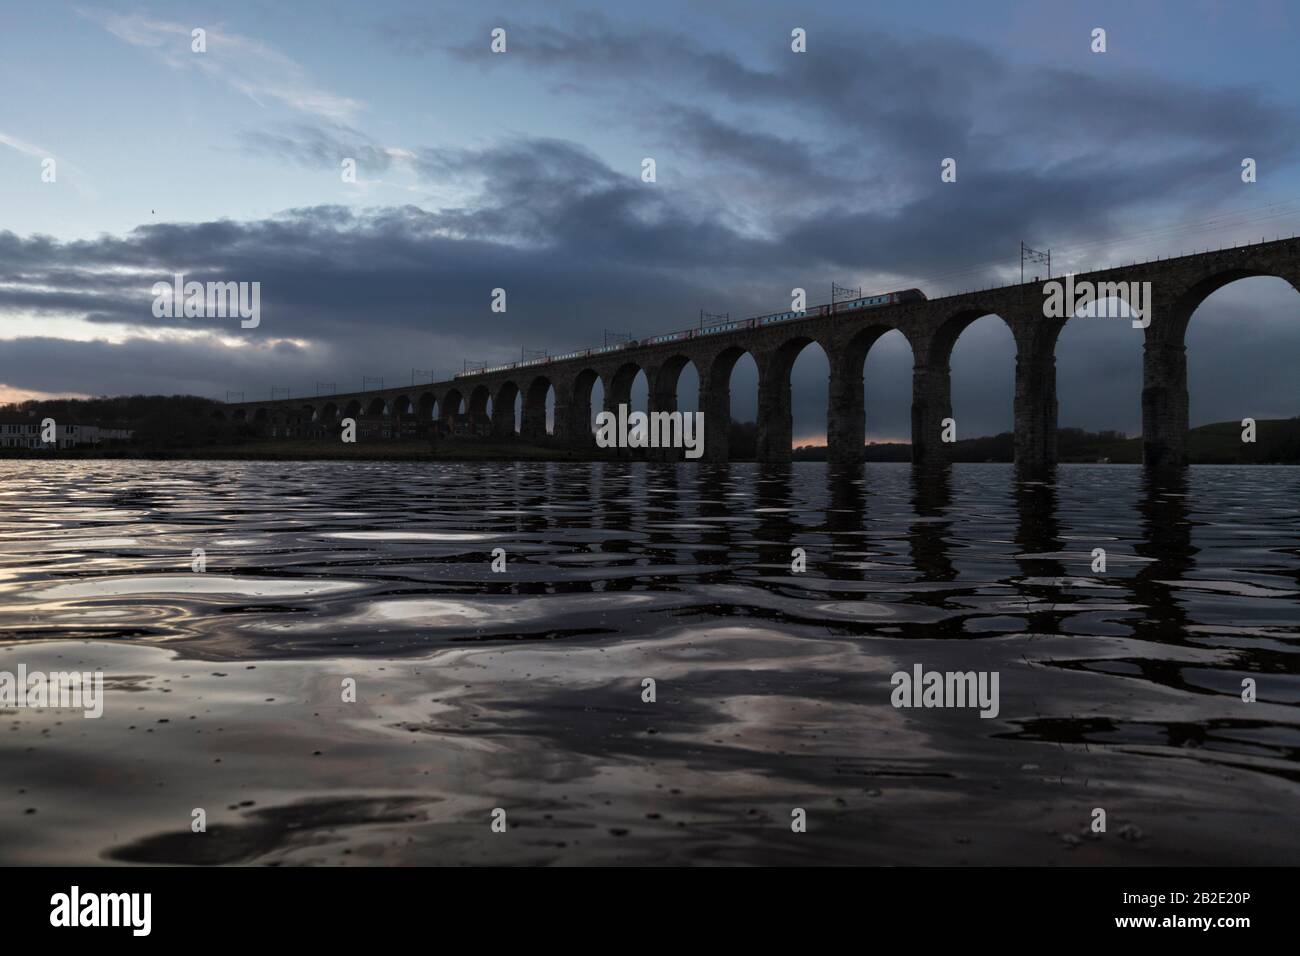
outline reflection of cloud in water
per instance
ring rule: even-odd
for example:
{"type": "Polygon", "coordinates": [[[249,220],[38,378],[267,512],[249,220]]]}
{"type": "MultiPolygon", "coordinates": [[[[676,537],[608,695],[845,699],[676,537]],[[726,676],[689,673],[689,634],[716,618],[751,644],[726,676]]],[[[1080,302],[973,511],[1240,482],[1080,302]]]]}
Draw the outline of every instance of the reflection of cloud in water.
{"type": "Polygon", "coordinates": [[[1300,591],[1285,589],[1269,588],[1238,582],[1226,581],[1192,580],[1162,580],[1155,582],[1171,587],[1222,593],[1255,598],[1279,598],[1296,596],[1300,591]]]}
{"type": "Polygon", "coordinates": [[[89,537],[62,536],[58,537],[50,537],[34,542],[41,550],[60,550],[64,549],[79,550],[102,548],[134,547],[140,546],[140,542],[134,538],[122,537],[89,537]]]}
{"type": "Polygon", "coordinates": [[[98,577],[29,590],[26,597],[43,600],[58,600],[136,595],[184,594],[211,594],[253,597],[316,596],[356,590],[364,586],[358,583],[332,580],[238,577],[204,572],[179,575],[136,575],[124,577],[98,577]]]}
{"type": "Polygon", "coordinates": [[[320,537],[346,540],[373,541],[437,541],[454,542],[490,540],[498,535],[462,532],[415,532],[393,531],[366,531],[364,532],[331,532],[320,535],[320,537]]]}
{"type": "Polygon", "coordinates": [[[565,597],[563,609],[558,611],[552,596],[525,597],[519,596],[431,599],[416,598],[370,600],[351,614],[341,614],[320,620],[267,621],[276,632],[308,632],[360,629],[376,625],[403,625],[419,630],[441,629],[463,630],[467,627],[507,628],[528,623],[558,624],[590,614],[602,614],[633,610],[646,611],[678,605],[687,602],[683,596],[620,593],[604,595],[578,595],[565,597]]]}

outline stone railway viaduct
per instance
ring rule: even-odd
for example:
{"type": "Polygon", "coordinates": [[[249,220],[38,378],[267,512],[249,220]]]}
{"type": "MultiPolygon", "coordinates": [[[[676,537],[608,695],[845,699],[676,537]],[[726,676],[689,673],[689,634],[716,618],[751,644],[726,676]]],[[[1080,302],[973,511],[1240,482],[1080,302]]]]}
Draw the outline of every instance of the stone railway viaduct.
{"type": "MultiPolygon", "coordinates": [[[[1029,472],[1046,471],[1057,460],[1055,346],[1067,318],[1044,317],[1045,279],[1027,283],[939,298],[834,312],[809,309],[809,316],[662,342],[653,341],[457,377],[450,381],[304,399],[233,403],[223,407],[227,416],[261,423],[273,434],[298,436],[331,434],[339,417],[356,417],[359,424],[383,422],[385,434],[419,433],[419,423],[467,421],[500,438],[514,437],[516,398],[523,395],[519,438],[536,441],[547,437],[546,405],[548,390],[555,389],[553,440],[577,447],[594,444],[591,426],[593,384],[602,381],[606,410],[628,402],[636,374],[644,370],[649,384],[648,411],[676,411],[678,378],[688,361],[699,375],[699,407],[705,416],[705,461],[727,461],[731,369],[748,352],[758,366],[758,457],[776,463],[790,458],[792,431],[790,372],[803,347],[817,341],[829,359],[828,456],[833,461],[861,460],[865,438],[863,371],[868,351],[881,336],[896,328],[908,339],[913,355],[912,444],[914,464],[939,464],[946,460],[942,421],[952,416],[949,359],[958,336],[971,322],[990,314],[999,316],[1012,331],[1016,347],[1014,425],[1017,466],[1029,472]]],[[[1132,329],[1135,346],[1144,348],[1142,403],[1144,461],[1149,465],[1178,467],[1187,464],[1188,390],[1184,338],[1191,315],[1206,297],[1228,283],[1251,276],[1280,276],[1300,292],[1300,239],[1295,237],[1074,275],[1076,283],[1150,283],[1149,327],[1132,329]]],[[[1079,317],[1075,321],[1130,321],[1079,317]]]]}

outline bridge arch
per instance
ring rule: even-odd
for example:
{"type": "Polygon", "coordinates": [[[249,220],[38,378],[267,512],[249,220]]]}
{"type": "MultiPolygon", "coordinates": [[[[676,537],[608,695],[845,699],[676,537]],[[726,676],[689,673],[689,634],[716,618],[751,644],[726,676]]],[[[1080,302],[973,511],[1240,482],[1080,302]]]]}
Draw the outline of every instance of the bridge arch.
{"type": "MultiPolygon", "coordinates": [[[[1017,357],[1017,372],[1013,396],[1021,394],[1020,370],[1039,369],[1053,355],[1050,346],[1036,346],[1032,358],[1023,352],[1032,333],[1017,332],[1033,325],[1043,329],[1041,306],[1036,314],[1023,317],[1009,317],[978,302],[960,304],[939,322],[929,334],[922,330],[912,330],[908,337],[914,354],[912,418],[912,454],[914,463],[926,465],[944,463],[950,460],[950,443],[943,440],[947,432],[946,419],[953,420],[955,439],[975,437],[969,429],[963,430],[953,413],[951,360],[956,343],[965,331],[981,319],[994,319],[1010,333],[1017,357]]],[[[1050,385],[1051,428],[1044,423],[1040,430],[1055,435],[1055,381],[1053,364],[1050,385]]]]}
{"type": "Polygon", "coordinates": [[[437,403],[436,396],[430,392],[424,392],[419,396],[418,403],[418,419],[423,423],[427,423],[437,418],[436,409],[437,403]]]}
{"type": "MultiPolygon", "coordinates": [[[[1133,328],[1131,307],[1125,296],[1115,296],[1110,308],[1080,308],[1058,326],[1048,323],[1040,335],[1044,355],[1030,372],[1036,377],[1027,384],[1031,390],[1051,391],[1059,425],[1069,429],[1136,435],[1141,433],[1142,345],[1145,331],[1133,328]]],[[[1018,455],[1025,432],[1026,396],[1018,393],[1018,455]]],[[[1018,341],[1018,355],[1033,355],[1032,346],[1018,341]]],[[[1053,462],[1056,458],[1057,435],[1047,436],[1053,462]]],[[[1022,332],[1017,339],[1028,339],[1022,332]]]]}
{"type": "Polygon", "coordinates": [[[604,383],[605,389],[605,410],[616,412],[620,404],[628,405],[630,410],[632,403],[632,392],[633,386],[638,376],[644,374],[642,366],[636,362],[628,361],[619,366],[609,375],[604,383]]]}
{"type": "Polygon", "coordinates": [[[911,348],[901,331],[887,323],[867,324],[854,331],[843,341],[826,348],[830,369],[827,403],[827,457],[831,462],[861,462],[865,456],[867,412],[866,393],[866,366],[868,357],[878,341],[894,332],[911,348]]]}
{"type": "Polygon", "coordinates": [[[736,345],[725,347],[710,355],[701,358],[699,364],[701,383],[700,410],[704,413],[705,429],[704,458],[709,461],[727,461],[737,451],[747,456],[748,450],[731,448],[732,418],[731,390],[733,375],[742,359],[748,357],[748,363],[757,379],[757,359],[749,349],[736,345]]]}
{"type": "Polygon", "coordinates": [[[345,412],[345,417],[356,419],[361,415],[362,406],[359,400],[354,399],[348,402],[345,412]]]}
{"type": "Polygon", "coordinates": [[[782,462],[791,460],[793,439],[792,372],[795,364],[808,346],[816,344],[824,362],[832,349],[828,349],[809,334],[795,334],[767,351],[759,362],[759,382],[757,452],[759,460],[769,462],[782,462]]]}
{"type": "Polygon", "coordinates": [[[562,416],[557,408],[556,431],[561,437],[580,445],[589,446],[594,445],[594,431],[593,402],[596,386],[601,385],[603,402],[603,385],[597,370],[587,367],[576,373],[566,384],[567,406],[562,416]]]}
{"type": "MultiPolygon", "coordinates": [[[[691,416],[699,407],[699,371],[691,356],[678,352],[660,361],[647,376],[647,412],[682,412],[691,416]],[[682,385],[684,377],[690,390],[683,398],[682,385]]],[[[668,460],[678,460],[684,457],[684,452],[673,449],[655,449],[650,451],[650,457],[668,460]]]]}
{"type": "Polygon", "coordinates": [[[480,384],[471,391],[468,401],[467,410],[470,426],[476,435],[481,430],[487,428],[490,423],[489,407],[491,400],[491,392],[486,384],[480,384]]]}
{"type": "Polygon", "coordinates": [[[520,389],[514,381],[506,381],[498,386],[491,402],[492,407],[491,424],[493,436],[499,438],[511,438],[516,436],[516,412],[520,394],[520,389]]]}
{"type": "Polygon", "coordinates": [[[406,394],[402,394],[390,399],[387,413],[390,417],[390,421],[385,425],[390,438],[401,438],[406,434],[410,434],[414,424],[414,416],[415,406],[410,396],[406,394]]]}
{"type": "MultiPolygon", "coordinates": [[[[1190,426],[1190,397],[1188,385],[1187,334],[1193,316],[1212,295],[1241,280],[1273,277],[1288,283],[1293,291],[1300,292],[1300,266],[1266,261],[1257,265],[1232,264],[1205,270],[1163,303],[1157,294],[1151,322],[1147,328],[1143,354],[1142,424],[1144,462],[1151,466],[1180,468],[1188,464],[1188,433],[1190,426]]],[[[1243,410],[1239,418],[1258,417],[1243,410]]]]}
{"type": "Polygon", "coordinates": [[[974,323],[984,318],[994,317],[1001,321],[1014,338],[1016,330],[1013,324],[1004,316],[990,308],[979,304],[967,304],[958,308],[940,322],[934,332],[920,344],[924,347],[918,351],[918,343],[913,342],[913,352],[923,352],[926,364],[932,367],[946,366],[950,363],[953,350],[958,339],[974,323]]]}
{"type": "Polygon", "coordinates": [[[552,401],[553,383],[547,375],[537,375],[528,384],[523,393],[523,401],[520,426],[520,437],[526,440],[536,440],[545,438],[549,433],[547,425],[547,409],[548,399],[552,401]]]}
{"type": "Polygon", "coordinates": [[[314,436],[316,429],[317,410],[314,404],[306,403],[300,406],[290,417],[287,434],[297,437],[310,437],[314,436]]]}
{"type": "Polygon", "coordinates": [[[439,407],[442,420],[448,429],[454,432],[461,416],[464,399],[459,389],[451,388],[445,394],[439,407]]]}
{"type": "Polygon", "coordinates": [[[1161,316],[1158,308],[1152,322],[1145,330],[1148,342],[1155,340],[1164,344],[1183,343],[1193,314],[1214,293],[1231,284],[1244,279],[1265,277],[1281,279],[1291,285],[1296,292],[1300,293],[1300,266],[1294,271],[1282,268],[1268,268],[1224,267],[1207,272],[1192,282],[1178,294],[1168,309],[1168,317],[1161,316]]]}
{"type": "Polygon", "coordinates": [[[366,415],[371,416],[383,416],[387,414],[388,405],[384,397],[378,396],[370,401],[366,408],[366,415]]]}
{"type": "Polygon", "coordinates": [[[650,410],[659,411],[675,411],[678,403],[678,387],[682,372],[689,365],[694,365],[688,356],[679,353],[670,356],[661,361],[656,372],[654,381],[649,384],[650,410]]]}
{"type": "Polygon", "coordinates": [[[895,327],[877,338],[868,350],[862,370],[863,380],[863,396],[868,442],[875,440],[907,443],[910,431],[912,394],[911,387],[915,359],[910,342],[901,328],[895,327]]]}
{"type": "MultiPolygon", "coordinates": [[[[649,375],[641,363],[629,360],[621,363],[611,371],[607,370],[601,381],[603,392],[603,410],[617,417],[619,406],[626,406],[629,414],[633,411],[649,411],[653,400],[649,375]],[[633,396],[638,396],[643,387],[647,398],[642,408],[636,407],[643,404],[633,396]]],[[[645,457],[645,452],[641,450],[625,450],[619,451],[619,457],[645,457]]]]}

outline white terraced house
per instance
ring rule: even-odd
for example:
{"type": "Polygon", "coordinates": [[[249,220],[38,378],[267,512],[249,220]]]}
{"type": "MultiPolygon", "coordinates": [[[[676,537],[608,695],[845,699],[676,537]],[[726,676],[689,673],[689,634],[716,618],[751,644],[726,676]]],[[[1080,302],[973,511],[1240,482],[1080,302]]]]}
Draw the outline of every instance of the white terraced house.
{"type": "Polygon", "coordinates": [[[2,415],[0,419],[0,448],[29,448],[34,449],[71,448],[81,446],[95,446],[103,444],[130,440],[133,431],[127,429],[103,427],[91,424],[69,423],[56,423],[55,434],[56,442],[46,443],[42,441],[41,419],[25,415],[2,415]]]}

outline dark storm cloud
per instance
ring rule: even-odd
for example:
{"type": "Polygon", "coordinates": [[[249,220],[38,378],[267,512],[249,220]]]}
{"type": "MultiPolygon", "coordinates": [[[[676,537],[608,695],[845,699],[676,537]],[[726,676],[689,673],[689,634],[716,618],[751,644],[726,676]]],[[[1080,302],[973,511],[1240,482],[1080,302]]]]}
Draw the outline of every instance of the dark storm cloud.
{"type": "MultiPolygon", "coordinates": [[[[816,37],[816,56],[780,52],[758,67],[742,61],[738,55],[706,47],[690,34],[624,28],[599,16],[585,16],[567,28],[533,24],[513,29],[509,56],[486,55],[481,36],[445,47],[455,56],[484,68],[593,79],[593,88],[640,104],[628,111],[638,129],[655,125],[707,148],[712,161],[765,166],[778,173],[808,165],[808,143],[855,162],[871,158],[886,163],[896,181],[911,188],[936,182],[939,159],[952,156],[974,168],[1073,182],[1087,175],[1110,176],[1172,192],[1172,186],[1204,185],[1210,172],[1229,183],[1242,155],[1264,154],[1280,165],[1296,160],[1298,127],[1294,103],[1283,107],[1251,89],[1210,89],[1134,73],[1083,71],[1003,63],[979,46],[965,41],[933,37],[905,40],[877,31],[840,30],[816,37]],[[760,118],[748,131],[718,118],[733,106],[753,110],[760,118]],[[642,90],[655,91],[647,103],[642,90]]],[[[856,177],[844,176],[830,201],[842,204],[856,177]]],[[[1084,196],[1080,201],[1130,200],[1132,192],[1121,188],[1113,195],[1084,196]]],[[[865,206],[872,197],[852,197],[865,206]]]]}
{"type": "MultiPolygon", "coordinates": [[[[903,40],[878,32],[818,34],[816,57],[782,53],[758,67],[682,33],[626,29],[598,16],[584,17],[566,28],[533,24],[514,28],[508,57],[485,55],[481,35],[446,47],[453,55],[486,68],[577,78],[622,99],[641,100],[629,121],[650,140],[698,158],[694,178],[725,211],[734,199],[794,256],[844,268],[928,277],[986,259],[992,236],[1010,251],[1021,238],[1066,247],[1126,227],[1159,206],[1192,216],[1240,198],[1239,163],[1243,155],[1266,155],[1274,166],[1293,164],[1298,154],[1296,112],[1247,89],[1208,90],[1151,76],[1003,64],[974,43],[938,38],[903,40]],[[939,182],[940,159],[956,158],[961,189],[939,182]],[[720,113],[737,108],[753,111],[741,121],[720,113]],[[764,189],[744,188],[757,175],[764,189]],[[731,189],[719,197],[717,186],[729,182],[731,189]]],[[[956,288],[996,281],[995,273],[965,275],[956,288]]],[[[673,188],[690,191],[693,177],[682,173],[673,188]]]]}
{"type": "Polygon", "coordinates": [[[709,163],[722,163],[729,172],[741,170],[760,175],[771,184],[785,187],[794,183],[802,190],[839,189],[845,185],[845,175],[832,175],[830,165],[807,143],[760,129],[747,128],[726,122],[705,110],[688,106],[666,108],[659,113],[665,139],[676,147],[690,150],[700,159],[709,163]]]}
{"type": "MultiPolygon", "coordinates": [[[[543,141],[488,152],[426,152],[421,161],[443,174],[471,173],[482,180],[482,195],[468,207],[431,213],[410,206],[357,213],[332,205],[290,211],[271,221],[149,225],[124,236],[65,243],[0,234],[0,248],[8,252],[0,309],[132,325],[146,334],[166,325],[234,336],[250,343],[245,349],[219,350],[209,339],[177,349],[168,366],[183,381],[191,364],[196,391],[205,382],[224,387],[305,382],[321,377],[348,383],[364,374],[403,375],[414,365],[449,375],[462,357],[509,358],[521,344],[559,348],[599,341],[601,327],[643,331],[668,321],[683,324],[704,295],[699,277],[720,256],[741,264],[746,243],[708,220],[674,208],[661,194],[635,189],[572,145],[543,141]],[[233,319],[153,319],[151,286],[177,272],[195,281],[258,281],[262,289],[262,325],[243,331],[233,319]],[[504,316],[488,313],[492,288],[506,287],[511,307],[504,316]],[[304,350],[287,355],[264,344],[283,339],[306,342],[304,350]],[[215,354],[204,364],[195,359],[206,350],[215,354]]],[[[121,356],[158,350],[158,343],[130,342],[125,346],[26,339],[28,345],[58,350],[57,359],[34,361],[32,353],[7,344],[0,358],[0,379],[12,386],[44,390],[109,391],[121,386],[107,369],[124,367],[121,356]],[[105,360],[69,361],[68,353],[103,354],[105,360]]],[[[137,377],[158,372],[156,360],[137,364],[137,377]]]]}
{"type": "Polygon", "coordinates": [[[936,38],[906,42],[879,32],[846,31],[818,38],[817,56],[784,55],[754,67],[734,53],[709,47],[686,33],[624,28],[598,15],[585,15],[566,27],[538,24],[506,28],[511,38],[508,56],[491,56],[482,40],[489,28],[466,32],[474,38],[442,45],[446,53],[487,69],[539,70],[591,83],[584,91],[616,90],[625,96],[630,89],[636,124],[654,119],[643,98],[647,90],[667,99],[673,90],[693,102],[710,96],[737,105],[781,112],[780,127],[836,142],[850,138],[847,134],[869,133],[873,149],[888,149],[905,159],[961,144],[971,126],[975,92],[1006,81],[1009,71],[988,52],[970,43],[936,38]]]}

